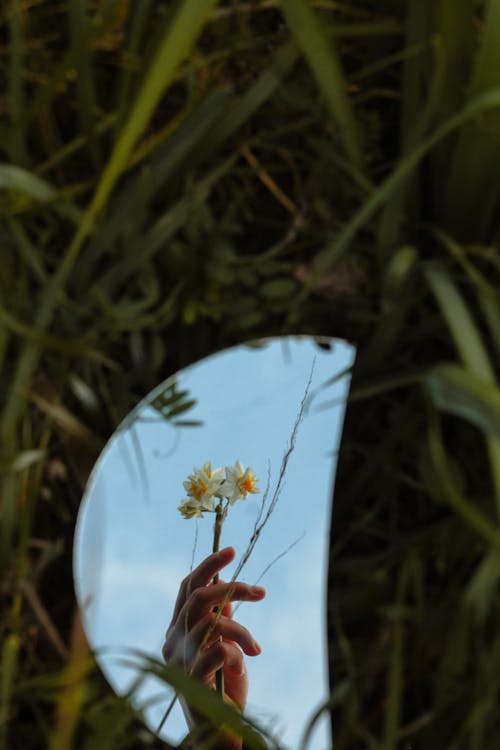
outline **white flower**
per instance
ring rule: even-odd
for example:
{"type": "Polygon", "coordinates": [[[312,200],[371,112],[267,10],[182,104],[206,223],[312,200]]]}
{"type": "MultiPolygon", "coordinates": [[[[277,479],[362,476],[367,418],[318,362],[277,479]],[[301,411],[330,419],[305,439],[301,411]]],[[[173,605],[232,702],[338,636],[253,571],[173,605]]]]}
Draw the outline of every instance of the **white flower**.
{"type": "Polygon", "coordinates": [[[178,509],[185,518],[202,517],[202,510],[201,506],[199,502],[191,498],[183,499],[181,503],[178,507],[178,509]]]}
{"type": "Polygon", "coordinates": [[[244,468],[240,461],[236,461],[234,467],[226,467],[226,478],[219,490],[218,494],[227,498],[230,504],[234,504],[237,500],[246,498],[249,493],[255,494],[261,492],[257,486],[257,478],[253,471],[249,468],[244,468]]]}
{"type": "Polygon", "coordinates": [[[178,508],[181,513],[185,518],[202,517],[204,512],[219,512],[221,503],[216,507],[216,498],[221,501],[224,497],[232,504],[248,495],[260,492],[257,486],[257,478],[250,468],[244,468],[240,461],[236,461],[234,467],[226,467],[224,480],[224,469],[220,467],[212,471],[210,462],[205,463],[201,469],[194,468],[193,472],[183,484],[188,496],[181,503],[178,508]]]}
{"type": "Polygon", "coordinates": [[[193,473],[189,475],[187,480],[182,483],[188,495],[192,500],[196,500],[200,505],[202,510],[214,510],[214,497],[218,492],[223,481],[223,468],[221,467],[212,471],[210,462],[206,462],[201,469],[193,468],[193,473]]]}

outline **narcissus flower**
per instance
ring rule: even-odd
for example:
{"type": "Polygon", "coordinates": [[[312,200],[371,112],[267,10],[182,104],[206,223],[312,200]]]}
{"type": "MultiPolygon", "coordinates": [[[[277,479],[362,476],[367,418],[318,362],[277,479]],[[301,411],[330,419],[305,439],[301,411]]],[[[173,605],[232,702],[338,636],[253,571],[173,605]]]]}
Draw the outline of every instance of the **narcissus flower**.
{"type": "Polygon", "coordinates": [[[181,503],[178,507],[178,509],[185,518],[202,517],[202,509],[200,504],[198,501],[191,498],[183,499],[181,503]]]}
{"type": "Polygon", "coordinates": [[[218,491],[223,481],[223,468],[221,467],[212,471],[210,462],[203,464],[202,470],[194,468],[193,472],[183,484],[189,498],[196,500],[202,505],[204,510],[213,510],[213,501],[214,495],[218,494],[218,491]],[[207,503],[212,506],[206,508],[207,503]]]}
{"type": "Polygon", "coordinates": [[[226,478],[219,490],[219,494],[227,498],[230,504],[234,504],[237,500],[246,498],[249,493],[254,494],[261,492],[257,485],[257,478],[254,472],[249,468],[244,468],[240,461],[236,461],[234,467],[226,467],[226,478]]]}
{"type": "Polygon", "coordinates": [[[188,496],[181,503],[178,509],[185,518],[202,517],[204,512],[215,512],[223,520],[226,516],[228,504],[234,504],[238,499],[246,498],[249,493],[255,494],[261,491],[257,486],[257,477],[250,468],[246,468],[237,460],[234,467],[226,467],[224,476],[224,469],[220,467],[212,471],[210,462],[205,463],[201,469],[194,468],[193,472],[183,484],[188,496]],[[225,498],[228,502],[224,508],[221,501],[225,498]],[[216,507],[216,498],[218,503],[216,507]]]}

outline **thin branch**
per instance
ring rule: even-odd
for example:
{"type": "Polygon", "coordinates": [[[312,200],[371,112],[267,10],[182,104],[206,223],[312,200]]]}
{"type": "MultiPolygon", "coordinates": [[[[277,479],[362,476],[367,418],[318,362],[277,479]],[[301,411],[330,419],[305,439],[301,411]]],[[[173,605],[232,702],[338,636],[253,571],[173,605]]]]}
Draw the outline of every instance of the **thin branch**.
{"type": "MultiPolygon", "coordinates": [[[[300,537],[295,540],[284,550],[275,557],[264,569],[256,580],[253,585],[257,585],[271,568],[282,558],[298,544],[305,536],[305,532],[303,532],[300,537]]],[[[233,609],[233,615],[238,610],[243,602],[239,602],[233,609]]]]}
{"type": "Polygon", "coordinates": [[[49,640],[51,642],[58,654],[66,660],[68,660],[69,652],[54,624],[47,610],[40,599],[36,591],[28,580],[24,579],[19,582],[19,587],[25,598],[29,604],[42,628],[44,629],[49,640]]]}
{"type": "Polygon", "coordinates": [[[284,479],[290,458],[295,448],[298,430],[304,416],[305,408],[313,376],[315,360],[314,359],[304,394],[302,398],[297,416],[291,433],[289,445],[283,457],[278,479],[274,493],[266,513],[263,520],[260,520],[260,515],[254,526],[253,533],[248,546],[246,550],[243,554],[232,578],[230,582],[234,582],[238,576],[251,555],[259,537],[263,529],[269,520],[277,504],[280,497],[284,479]]]}

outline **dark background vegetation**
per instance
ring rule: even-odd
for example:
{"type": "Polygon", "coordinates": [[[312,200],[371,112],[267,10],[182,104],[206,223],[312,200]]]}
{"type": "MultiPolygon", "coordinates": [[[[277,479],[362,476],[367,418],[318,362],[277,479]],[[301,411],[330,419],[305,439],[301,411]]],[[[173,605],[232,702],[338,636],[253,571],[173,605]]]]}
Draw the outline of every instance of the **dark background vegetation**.
{"type": "Polygon", "coordinates": [[[335,749],[498,750],[500,733],[500,391],[497,385],[500,353],[499,239],[500,153],[500,4],[495,0],[292,0],[257,2],[91,0],[8,0],[0,7],[0,192],[1,529],[0,533],[1,609],[0,750],[161,747],[124,700],[113,695],[95,666],[81,630],[72,586],[71,555],[74,524],[88,472],[109,436],[133,406],[169,374],[211,352],[261,336],[302,333],[345,337],[359,346],[339,463],[332,529],[328,595],[331,703],[335,749]]]}

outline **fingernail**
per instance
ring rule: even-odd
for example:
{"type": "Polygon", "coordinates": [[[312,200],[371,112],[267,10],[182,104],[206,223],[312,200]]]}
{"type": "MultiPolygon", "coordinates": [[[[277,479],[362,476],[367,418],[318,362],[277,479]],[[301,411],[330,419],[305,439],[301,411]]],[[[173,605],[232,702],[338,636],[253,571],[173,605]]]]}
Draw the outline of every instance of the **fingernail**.
{"type": "Polygon", "coordinates": [[[256,650],[257,654],[259,654],[263,651],[262,650],[259,644],[254,640],[253,643],[255,652],[256,650]]]}
{"type": "Polygon", "coordinates": [[[258,596],[263,596],[266,594],[266,590],[262,587],[258,586],[252,586],[251,589],[252,593],[258,596]]]}

